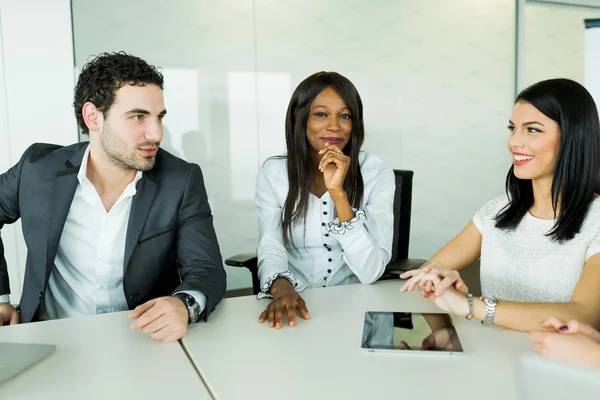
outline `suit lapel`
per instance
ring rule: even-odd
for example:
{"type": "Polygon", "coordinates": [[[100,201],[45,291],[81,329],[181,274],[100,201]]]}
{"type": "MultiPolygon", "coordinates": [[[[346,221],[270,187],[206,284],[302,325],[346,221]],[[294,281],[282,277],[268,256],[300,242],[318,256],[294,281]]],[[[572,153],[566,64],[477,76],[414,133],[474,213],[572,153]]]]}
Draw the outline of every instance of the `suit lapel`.
{"type": "Polygon", "coordinates": [[[124,273],[128,266],[140,235],[144,226],[151,208],[156,191],[158,185],[148,176],[152,176],[152,170],[148,173],[144,173],[137,185],[136,194],[133,198],[128,224],[125,249],[124,262],[124,273]]]}
{"type": "Polygon", "coordinates": [[[87,146],[81,146],[64,164],[64,168],[59,170],[55,176],[54,188],[53,188],[49,203],[51,207],[49,228],[47,242],[46,265],[46,280],[48,279],[54,263],[63,229],[74,197],[75,192],[79,183],[77,177],[81,164],[81,162],[87,146]]]}

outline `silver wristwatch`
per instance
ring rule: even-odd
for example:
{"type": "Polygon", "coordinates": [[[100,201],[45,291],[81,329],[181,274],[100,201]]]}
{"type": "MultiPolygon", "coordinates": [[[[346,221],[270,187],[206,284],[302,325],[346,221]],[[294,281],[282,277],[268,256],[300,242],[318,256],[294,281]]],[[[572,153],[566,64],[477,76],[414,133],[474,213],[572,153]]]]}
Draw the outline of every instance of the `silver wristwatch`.
{"type": "Polygon", "coordinates": [[[188,313],[188,323],[195,323],[200,317],[200,306],[198,302],[196,302],[195,298],[187,293],[182,292],[174,294],[174,296],[180,298],[183,302],[187,309],[188,313]]]}
{"type": "Polygon", "coordinates": [[[481,324],[485,326],[492,326],[495,315],[497,303],[497,300],[493,300],[482,297],[481,296],[481,300],[486,304],[486,309],[485,316],[481,324]]]}

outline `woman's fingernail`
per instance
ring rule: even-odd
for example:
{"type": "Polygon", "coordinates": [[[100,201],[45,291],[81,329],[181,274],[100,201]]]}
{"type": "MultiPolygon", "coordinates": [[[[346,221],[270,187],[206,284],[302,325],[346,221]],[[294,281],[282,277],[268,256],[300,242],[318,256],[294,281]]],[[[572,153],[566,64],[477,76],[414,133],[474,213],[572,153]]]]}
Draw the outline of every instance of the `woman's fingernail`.
{"type": "Polygon", "coordinates": [[[566,325],[564,325],[560,327],[559,330],[559,331],[564,332],[568,331],[568,326],[566,325]]]}

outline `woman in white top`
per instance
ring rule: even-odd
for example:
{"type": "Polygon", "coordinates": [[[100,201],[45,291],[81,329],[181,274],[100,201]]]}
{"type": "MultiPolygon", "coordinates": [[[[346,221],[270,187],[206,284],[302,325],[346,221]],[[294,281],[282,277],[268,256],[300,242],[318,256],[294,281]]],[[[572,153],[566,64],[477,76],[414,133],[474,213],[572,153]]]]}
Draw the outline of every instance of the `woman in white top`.
{"type": "Polygon", "coordinates": [[[364,138],[363,109],[361,99],[354,85],[346,78],[334,72],[319,72],[305,79],[294,91],[288,108],[285,127],[287,154],[267,161],[259,173],[255,200],[259,221],[258,272],[262,289],[257,298],[272,297],[273,299],[259,318],[259,323],[269,319],[269,327],[281,328],[285,314],[291,327],[295,325],[296,311],[305,319],[309,319],[308,310],[304,301],[298,293],[309,287],[315,288],[352,283],[372,284],[382,275],[392,255],[394,179],[393,171],[377,157],[360,151],[364,138]]]}
{"type": "Polygon", "coordinates": [[[410,278],[400,291],[413,290],[416,285],[442,309],[510,329],[529,331],[541,329],[541,324],[553,315],[565,321],[576,320],[597,327],[600,322],[600,198],[600,125],[597,108],[589,92],[582,85],[567,79],[553,79],[537,83],[519,94],[508,125],[509,135],[507,144],[513,160],[506,182],[507,195],[494,199],[481,208],[464,230],[421,268],[402,274],[401,278],[410,278]],[[457,273],[481,257],[482,299],[473,299],[457,273]]]}

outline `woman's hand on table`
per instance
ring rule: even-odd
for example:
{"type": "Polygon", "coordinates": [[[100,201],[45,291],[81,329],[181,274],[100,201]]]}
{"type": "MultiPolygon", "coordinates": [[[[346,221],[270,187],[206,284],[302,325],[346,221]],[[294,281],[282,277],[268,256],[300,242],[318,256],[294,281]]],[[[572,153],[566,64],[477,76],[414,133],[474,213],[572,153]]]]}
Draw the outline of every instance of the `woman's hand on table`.
{"type": "Polygon", "coordinates": [[[283,324],[284,315],[287,315],[290,327],[296,326],[296,312],[302,318],[306,320],[310,319],[309,313],[305,302],[302,298],[295,290],[289,281],[283,278],[278,278],[273,284],[270,290],[273,299],[259,317],[259,324],[269,320],[269,327],[280,329],[283,324]]]}

